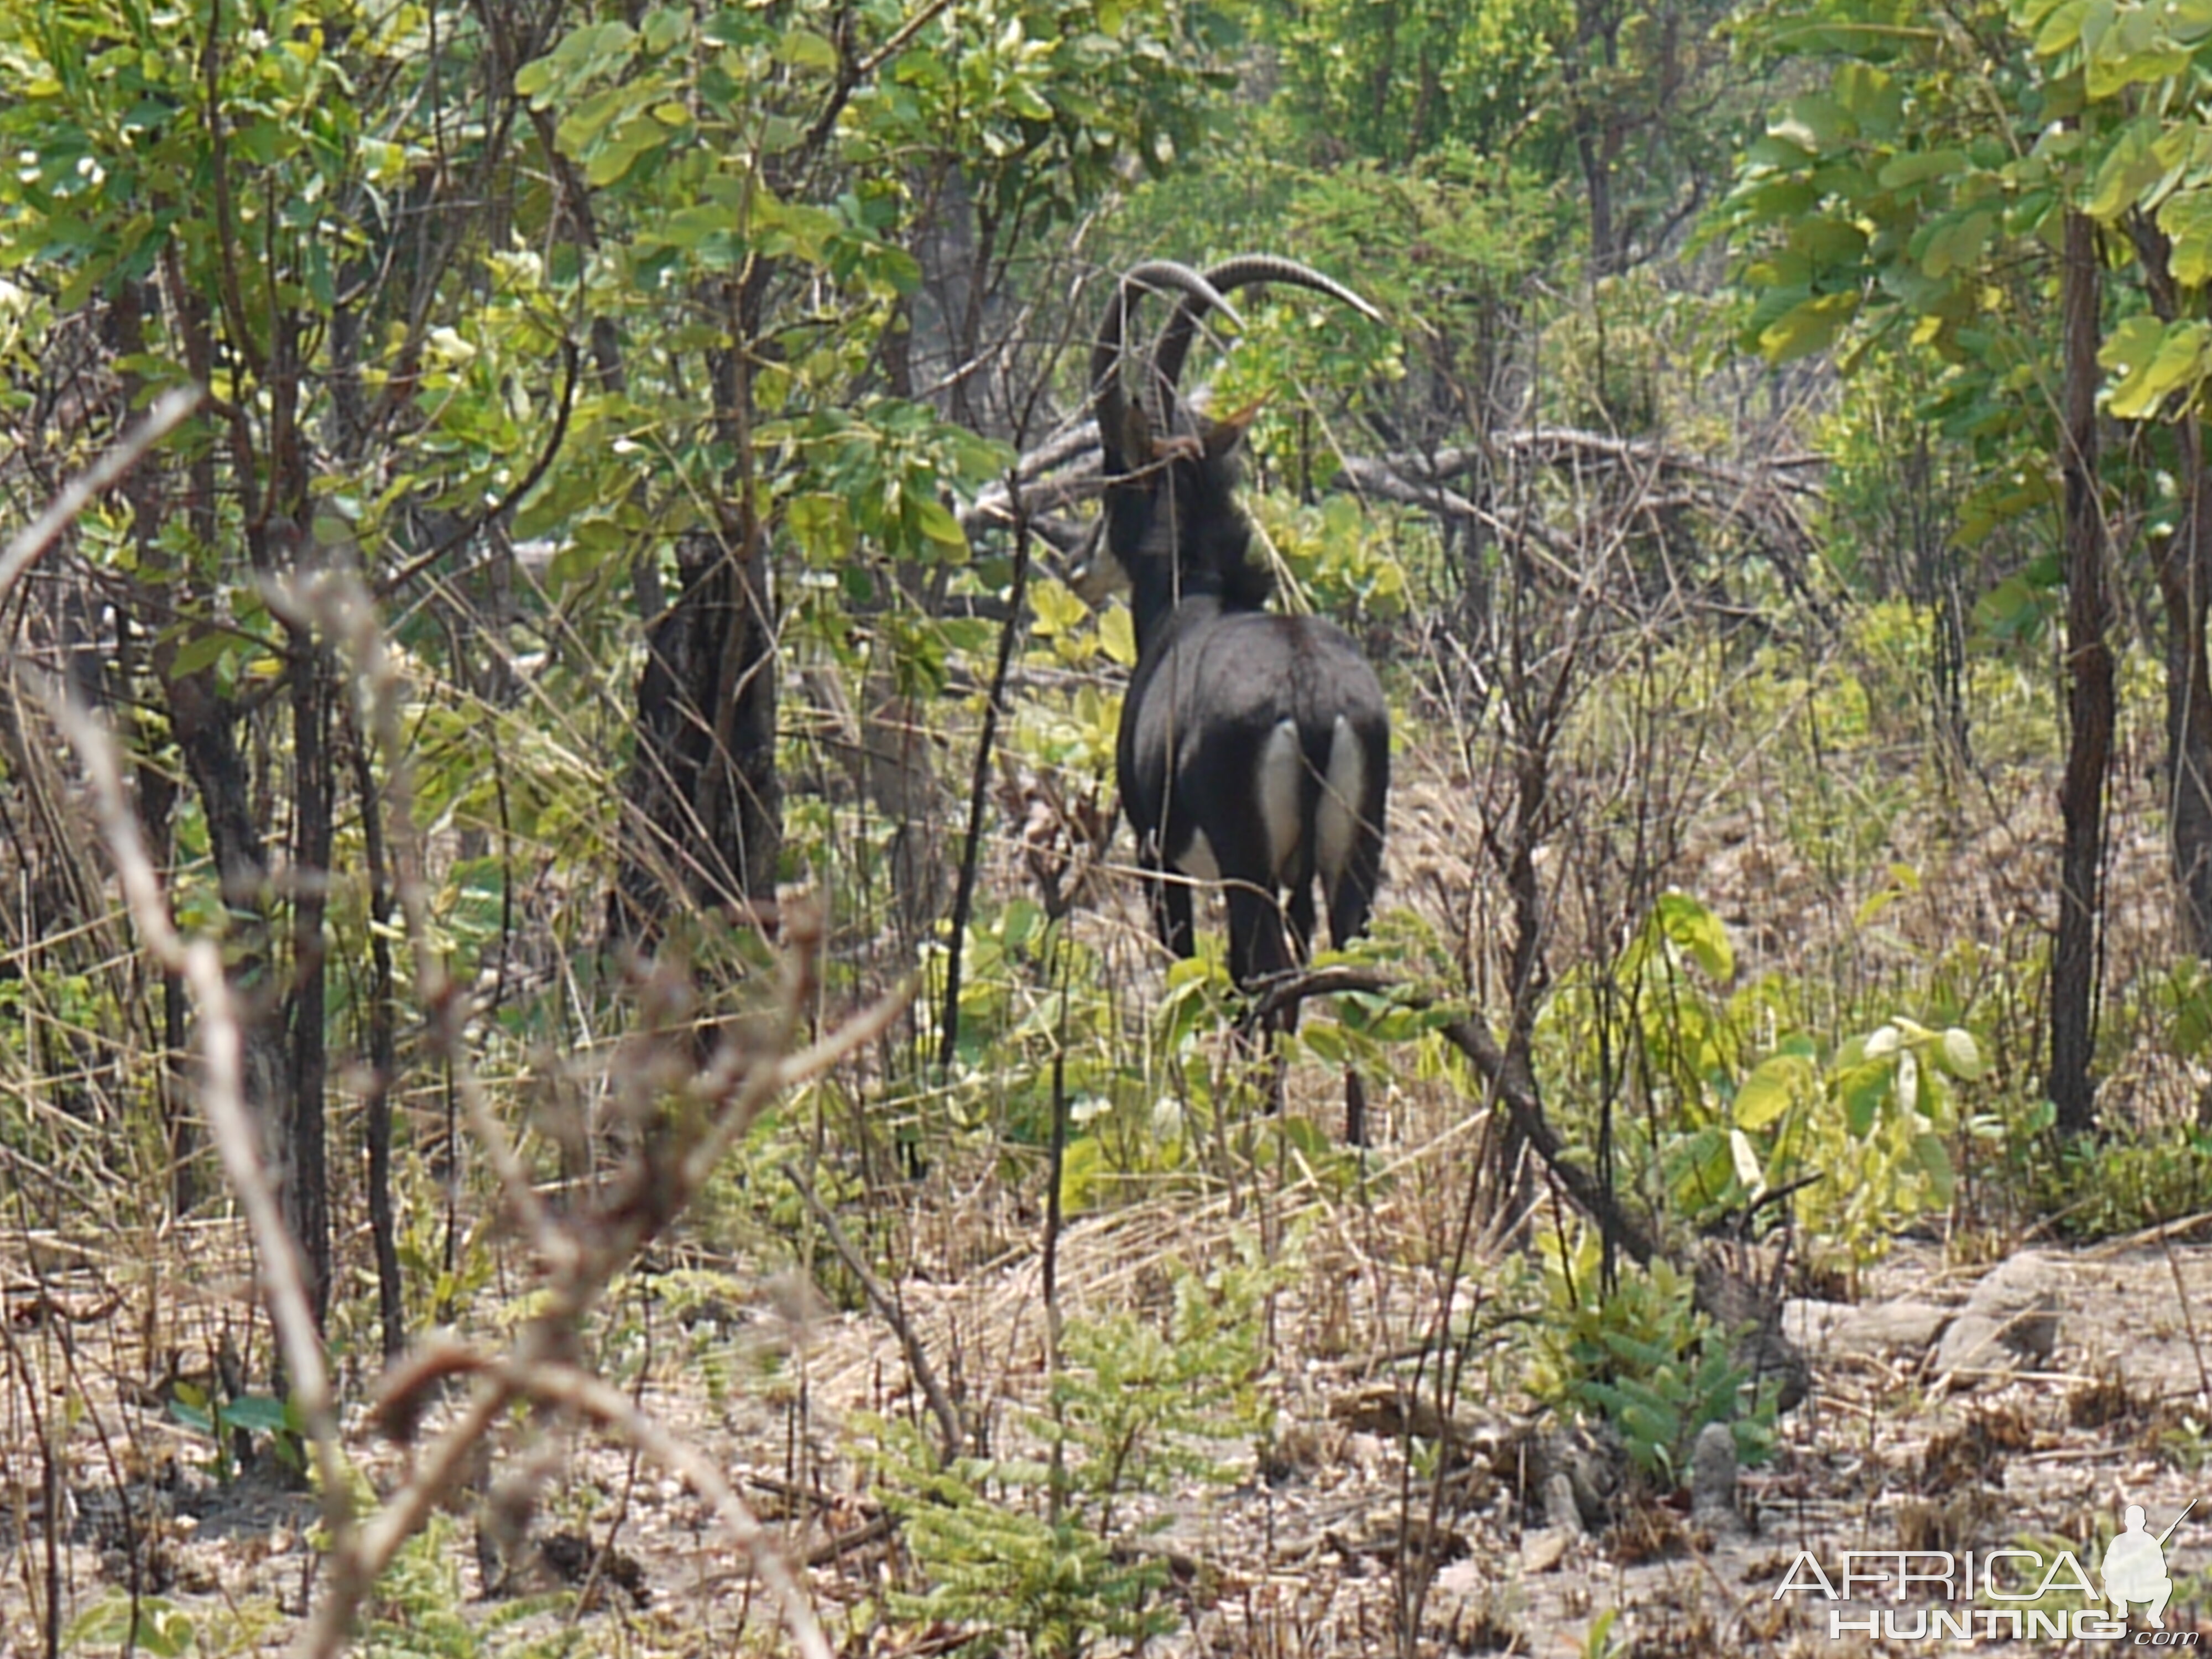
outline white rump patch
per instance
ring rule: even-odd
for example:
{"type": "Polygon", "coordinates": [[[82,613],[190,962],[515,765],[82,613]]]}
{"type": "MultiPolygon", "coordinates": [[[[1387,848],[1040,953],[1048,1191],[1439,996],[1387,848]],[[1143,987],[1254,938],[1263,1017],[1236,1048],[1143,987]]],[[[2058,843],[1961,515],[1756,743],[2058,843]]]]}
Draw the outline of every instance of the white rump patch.
{"type": "Polygon", "coordinates": [[[1256,760],[1254,789],[1261,822],[1265,835],[1269,868],[1279,883],[1285,878],[1301,839],[1300,784],[1304,764],[1296,723],[1285,719],[1268,735],[1256,760]]]}
{"type": "Polygon", "coordinates": [[[1365,757],[1363,746],[1344,717],[1338,715],[1333,729],[1324,791],[1317,812],[1317,863],[1323,879],[1333,886],[1348,863],[1359,827],[1359,817],[1365,793],[1365,757]]]}

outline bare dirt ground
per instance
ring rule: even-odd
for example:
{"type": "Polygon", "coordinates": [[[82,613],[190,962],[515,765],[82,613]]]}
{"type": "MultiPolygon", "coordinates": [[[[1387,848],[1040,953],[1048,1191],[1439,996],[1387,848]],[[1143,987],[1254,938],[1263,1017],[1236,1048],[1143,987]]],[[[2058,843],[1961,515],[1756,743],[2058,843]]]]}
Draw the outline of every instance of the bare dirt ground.
{"type": "MultiPolygon", "coordinates": [[[[1895,1635],[1832,1634],[1826,1600],[1775,1592],[1804,1555],[1835,1571],[1844,1551],[2072,1550],[2093,1571],[2130,1503],[2170,1536],[2171,1635],[2212,1632],[2211,1249],[2187,1229],[2092,1251],[2014,1249],[2002,1269],[1949,1267],[1936,1243],[1905,1241],[1868,1278],[1855,1307],[1794,1302],[1788,1328],[1812,1362],[1811,1397],[1783,1421],[1771,1461],[1742,1471],[1732,1497],[1741,1529],[1690,1516],[1672,1496],[1626,1495],[1571,1522],[1529,1477],[1546,1427],[1526,1398],[1477,1376],[1455,1404],[1465,1449],[1398,1432],[1382,1407],[1436,1323],[1449,1243],[1481,1125],[1435,1079],[1401,1079],[1376,1100],[1379,1148],[1364,1183],[1280,1167],[1235,1191],[1193,1188],[1074,1224],[1059,1269],[1067,1316],[1164,1312],[1175,1276],[1256,1256],[1281,1267],[1258,1387],[1275,1416],[1271,1441],[1213,1447],[1229,1477],[1148,1501],[1141,1547],[1166,1559],[1177,1629],[1147,1651],[1263,1659],[1407,1652],[1437,1654],[1828,1655],[1951,1650],[2088,1651],[2106,1643],[1982,1632],[1972,1643],[1912,1638],[1910,1614],[1955,1607],[1924,1584],[1900,1602],[1862,1595],[1845,1616],[1909,1615],[1895,1635]]],[[[275,1650],[294,1635],[315,1580],[314,1506],[272,1469],[262,1436],[242,1464],[176,1414],[184,1390],[217,1391],[226,1354],[265,1376],[266,1325],[253,1308],[236,1227],[222,1222],[167,1235],[0,1236],[0,1659],[73,1651],[118,1651],[117,1608],[133,1587],[191,1625],[177,1650],[219,1655],[275,1650]]],[[[853,1656],[938,1653],[964,1634],[896,1617],[884,1598],[908,1572],[863,1457],[870,1417],[923,1419],[900,1337],[871,1312],[839,1313],[733,1255],[672,1243],[622,1285],[599,1331],[595,1363],[726,1470],[800,1562],[831,1638],[853,1656]]],[[[388,1580],[367,1646],[386,1653],[700,1655],[785,1650],[748,1571],[696,1497],[666,1473],[562,1425],[514,1424],[502,1455],[388,1580]],[[526,1536],[506,1537],[476,1502],[520,1471],[538,1498],[526,1536]]],[[[1001,1452],[1027,1450],[1019,1425],[1045,1389],[1038,1217],[996,1180],[964,1187],[942,1170],[903,1218],[902,1317],[1001,1452]]],[[[1862,953],[1925,960],[1960,937],[2001,938],[2046,894],[2051,826],[1996,813],[1893,852],[1917,872],[1862,953]]],[[[1760,819],[1755,805],[1714,814],[1691,860],[1750,972],[1823,950],[1851,929],[1869,886],[1825,880],[1760,819]]],[[[1468,845],[1464,779],[1412,780],[1393,816],[1392,892],[1445,939],[1497,936],[1506,920],[1468,845]]],[[[378,1493],[404,1480],[408,1455],[372,1434],[373,1332],[334,1330],[350,1458],[378,1493]]],[[[2158,842],[2137,834],[2115,848],[2115,961],[2164,925],[2158,842]]],[[[2153,1060],[2110,1086],[2144,1121],[2192,1105],[2189,1079],[2153,1060]]],[[[511,1262],[472,1309],[484,1324],[511,1316],[528,1283],[511,1262]]],[[[1502,1261],[1476,1259],[1451,1293],[1465,1314],[1502,1261]]],[[[1132,903],[1115,925],[1139,963],[1144,931],[1132,903]]]]}
{"type": "MultiPolygon", "coordinates": [[[[1858,1307],[1794,1302],[1790,1327],[1814,1361],[1814,1394],[1785,1423],[1773,1461],[1743,1473],[1736,1494],[1746,1531],[1692,1523],[1665,1500],[1625,1498],[1593,1528],[1557,1526],[1497,1450],[1520,1433],[1524,1402],[1463,1397],[1460,1419],[1482,1448],[1437,1487],[1432,1446],[1378,1429],[1372,1401],[1395,1358],[1363,1334],[1411,1328],[1427,1285],[1370,1246],[1393,1231],[1390,1200],[1313,1202],[1298,1223],[1304,1280],[1273,1308],[1277,1361],[1261,1385],[1279,1414],[1264,1472],[1252,1447],[1223,1447],[1233,1480],[1158,1501],[1180,1629],[1150,1651],[1277,1656],[1396,1652],[1410,1538],[1436,1537],[1442,1561],[1419,1610],[1423,1653],[1605,1651],[1592,1626],[1615,1608],[1609,1640],[1629,1654],[1911,1652],[1929,1644],[1829,1634],[1830,1603],[1814,1595],[1774,1595],[1803,1551],[1835,1575],[1844,1550],[2070,1549],[2094,1572],[2127,1504],[2142,1504],[2155,1532],[2197,1502],[2171,1537],[2169,1633],[2212,1631],[2212,1508],[2201,1471],[2212,1437],[2205,1343],[2212,1324],[2212,1249],[2166,1239],[2081,1253],[2025,1252],[1980,1278],[1939,1271],[1933,1248],[1907,1249],[1881,1270],[1858,1307]]],[[[0,1655],[43,1654],[42,1611],[51,1586],[87,1653],[115,1650],[87,1610],[112,1606],[136,1569],[141,1587],[191,1620],[200,1653],[262,1650],[292,1634],[313,1574],[313,1507],[258,1465],[219,1479],[209,1440],[167,1409],[162,1372],[191,1376],[212,1364],[226,1319],[219,1298],[170,1300],[159,1361],[145,1364],[145,1311],[125,1262],[91,1243],[6,1265],[5,1350],[20,1386],[9,1388],[0,1502],[0,1655]],[[42,1435],[62,1491],[46,1492],[42,1435]]],[[[698,1295],[713,1270],[690,1266],[682,1317],[641,1312],[606,1357],[648,1407],[714,1455],[804,1559],[827,1626],[854,1655],[939,1651],[955,1632],[901,1626],[873,1612],[896,1551],[852,1453],[863,1417],[916,1412],[898,1339],[866,1314],[800,1319],[788,1294],[698,1295]]],[[[513,1455],[544,1476],[529,1544],[497,1557],[475,1516],[445,1516],[386,1600],[380,1651],[702,1653],[773,1646],[751,1578],[680,1483],[601,1443],[518,1431],[513,1455]]],[[[1025,1252],[948,1285],[908,1285],[906,1318],[977,1406],[1009,1424],[1042,1383],[1036,1261],[1025,1252]]],[[[1191,1267],[1260,1215],[1157,1206],[1077,1226],[1062,1266],[1074,1312],[1157,1301],[1170,1266],[1191,1267]]],[[[380,1489],[404,1474],[404,1455],[358,1431],[349,1449],[380,1489]]],[[[1895,1602],[1861,1592],[1846,1619],[1948,1604],[1923,1589],[1895,1602]]],[[[2022,1639],[2019,1651],[2086,1651],[2099,1643],[2022,1639]]]]}

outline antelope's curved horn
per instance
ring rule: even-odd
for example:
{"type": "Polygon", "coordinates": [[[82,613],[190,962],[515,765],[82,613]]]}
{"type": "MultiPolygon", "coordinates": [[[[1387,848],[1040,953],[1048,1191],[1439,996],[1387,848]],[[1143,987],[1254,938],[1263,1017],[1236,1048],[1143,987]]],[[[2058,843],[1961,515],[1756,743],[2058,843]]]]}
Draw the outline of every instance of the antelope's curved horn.
{"type": "MultiPolygon", "coordinates": [[[[1204,273],[1204,280],[1220,295],[1257,283],[1273,282],[1307,289],[1338,301],[1371,321],[1382,322],[1381,313],[1360,295],[1331,278],[1300,263],[1276,255],[1255,254],[1235,257],[1214,265],[1204,273]]],[[[1159,340],[1152,358],[1152,377],[1162,398],[1163,418],[1171,416],[1181,374],[1191,346],[1211,307],[1207,300],[1194,291],[1186,289],[1159,340]]]]}
{"type": "Polygon", "coordinates": [[[1094,338],[1090,369],[1093,413],[1109,459],[1117,457],[1127,428],[1126,393],[1122,383],[1122,357],[1129,314],[1146,293],[1174,291],[1182,295],[1181,306],[1194,307],[1195,317],[1218,308],[1235,319],[1235,313],[1225,296],[1205,276],[1191,267],[1173,261],[1147,261],[1133,267],[1117,282],[1094,338]]]}

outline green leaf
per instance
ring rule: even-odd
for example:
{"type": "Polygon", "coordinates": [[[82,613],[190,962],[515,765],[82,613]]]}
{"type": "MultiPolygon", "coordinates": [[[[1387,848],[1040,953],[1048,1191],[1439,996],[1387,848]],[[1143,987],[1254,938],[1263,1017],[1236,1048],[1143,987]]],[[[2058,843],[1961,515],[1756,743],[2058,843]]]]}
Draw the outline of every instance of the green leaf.
{"type": "Polygon", "coordinates": [[[917,495],[910,498],[915,518],[923,535],[929,540],[965,553],[969,546],[967,537],[954,515],[940,502],[933,497],[917,495]]]}
{"type": "Polygon", "coordinates": [[[1802,144],[1779,132],[1771,131],[1752,143],[1746,153],[1746,165],[1755,173],[1762,169],[1774,172],[1794,173],[1814,158],[1814,152],[1802,144]]]}
{"type": "Polygon", "coordinates": [[[1660,896],[1654,912],[1668,941],[1689,955],[1714,981],[1724,982],[1733,977],[1735,965],[1724,924],[1709,908],[1686,893],[1669,892],[1660,896]]]}
{"type": "Polygon", "coordinates": [[[2044,598],[2025,577],[2015,574],[2002,580],[1976,604],[1973,613],[1974,627],[2000,641],[2019,641],[2033,638],[2046,620],[2049,608],[2044,598]]]}
{"type": "Polygon", "coordinates": [[[2087,212],[2101,223],[2114,223],[2129,209],[2138,205],[2143,192],[2166,173],[2170,163],[2158,153],[2157,142],[2162,132],[2155,117],[2146,117],[2131,123],[2117,137],[2098,169],[2087,212]]]}
{"type": "Polygon", "coordinates": [[[1996,226],[1998,216],[1993,210],[1981,209],[1938,223],[1929,235],[1920,258],[1921,269],[1928,276],[1938,278],[1974,268],[1996,226]]]}
{"type": "Polygon", "coordinates": [[[2035,30],[2034,50],[2040,56],[2051,58],[2080,46],[2083,25],[2090,9],[2091,0],[2061,0],[2061,3],[2047,9],[2042,4],[2029,8],[2021,19],[2035,30]],[[2038,15],[2043,16],[2039,27],[2034,21],[2038,15]]]}
{"type": "Polygon", "coordinates": [[[1133,668],[1138,658],[1133,630],[1133,618],[1127,606],[1117,604],[1101,614],[1098,629],[1100,641],[1109,659],[1121,666],[1133,668]]]}
{"type": "Polygon", "coordinates": [[[586,166],[586,180],[595,187],[604,187],[619,182],[631,172],[641,159],[668,148],[672,134],[659,124],[647,119],[626,122],[617,137],[593,152],[586,166]]]}
{"type": "Polygon", "coordinates": [[[793,67],[833,72],[839,68],[837,47],[829,39],[813,30],[796,29],[786,33],[778,43],[776,55],[780,60],[793,67]]]}
{"type": "Polygon", "coordinates": [[[1792,307],[1784,316],[1759,331],[1756,337],[1757,349],[1772,363],[1785,363],[1827,348],[1856,313],[1860,299],[1856,293],[1826,294],[1792,307]]]}
{"type": "Polygon", "coordinates": [[[1921,1170],[1927,1177],[1939,1203],[1948,1204],[1955,1190],[1955,1175],[1947,1145],[1941,1137],[1933,1133],[1925,1133],[1915,1138],[1915,1153],[1921,1170]]]}
{"type": "Polygon", "coordinates": [[[234,635],[220,630],[212,630],[192,636],[179,646],[167,672],[171,678],[182,678],[196,674],[215,665],[238,642],[234,635]]]}
{"type": "Polygon", "coordinates": [[[1943,1032],[1937,1048],[1944,1068],[1952,1075],[1966,1081],[1974,1080],[1984,1075],[1984,1065],[1977,1043],[1972,1034],[1960,1028],[1952,1026],[1943,1032]]]}
{"type": "Polygon", "coordinates": [[[1779,1055],[1770,1058],[1755,1069],[1738,1090],[1733,1106],[1733,1121],[1740,1130],[1755,1131],[1770,1126],[1787,1111],[1802,1085],[1810,1078],[1807,1063],[1798,1057],[1779,1055]]]}
{"type": "MultiPolygon", "coordinates": [[[[2191,58],[2187,51],[2170,42],[2152,40],[2144,42],[2141,49],[2094,53],[2090,57],[2085,78],[2086,90],[2092,100],[2108,99],[2132,85],[2169,80],[2186,74],[2191,58]]],[[[2123,43],[2124,46],[2136,44],[2131,38],[2123,43]]],[[[2147,18],[2147,9],[2136,15],[2147,18]]]]}
{"type": "Polygon", "coordinates": [[[840,496],[825,492],[813,492],[793,498],[786,507],[786,520],[792,534],[811,562],[827,568],[851,556],[858,538],[846,501],[840,496]]]}
{"type": "Polygon", "coordinates": [[[2123,321],[2107,335],[2099,352],[2099,366],[2125,376],[2141,374],[2158,353],[2165,340],[2165,325],[2153,315],[2137,314],[2123,321]]]}
{"type": "Polygon", "coordinates": [[[2160,205],[2156,219],[2160,227],[2172,241],[2170,258],[2172,273],[2178,281],[2194,287],[2212,279],[2212,190],[2197,185],[2177,191],[2160,205]]]}
{"type": "Polygon", "coordinates": [[[2154,319],[2136,318],[2116,331],[2100,355],[2100,364],[2121,371],[2122,378],[2108,398],[2111,413],[2123,418],[2142,418],[2154,416],[2166,394],[2179,390],[2193,393],[2206,377],[2207,344],[2212,344],[2212,325],[2191,320],[2161,326],[2154,319]],[[2146,360],[2142,353],[2155,337],[2155,345],[2146,360]],[[2132,327],[2141,322],[2148,328],[2132,327]]]}
{"type": "Polygon", "coordinates": [[[272,1435],[289,1431],[296,1431],[296,1420],[285,1402],[270,1396],[247,1395],[231,1401],[222,1411],[226,1422],[252,1431],[272,1435]]]}
{"type": "Polygon", "coordinates": [[[1871,1133],[1881,1105],[1891,1091],[1894,1076],[1894,1063],[1885,1058],[1850,1067],[1838,1077],[1837,1084],[1844,1107],[1846,1127],[1852,1137],[1863,1139],[1871,1133]]]}
{"type": "Polygon", "coordinates": [[[1064,1212],[1074,1215],[1086,1214],[1115,1172],[1105,1147],[1097,1137],[1085,1135],[1071,1140],[1066,1148],[1062,1165],[1060,1200],[1064,1212]]]}
{"type": "Polygon", "coordinates": [[[1782,118],[1770,125],[1769,132],[1814,154],[1838,148],[1850,138],[1856,136],[1856,125],[1845,107],[1830,94],[1816,92],[1800,95],[1786,103],[1782,118]]]}
{"type": "Polygon", "coordinates": [[[1814,268],[1827,273],[1839,267],[1855,266],[1864,256],[1868,245],[1868,234],[1860,226],[1836,219],[1815,217],[1805,220],[1790,230],[1791,246],[1806,253],[1814,268]]]}
{"type": "Polygon", "coordinates": [[[1943,149],[1936,150],[1900,155],[1885,165],[1877,176],[1883,189],[1894,191],[1968,170],[1972,162],[1964,149],[1943,149]]]}
{"type": "Polygon", "coordinates": [[[1894,76],[1864,63],[1848,63],[1837,69],[1832,83],[1836,100],[1866,136],[1878,140],[1893,138],[1901,125],[1905,106],[1904,89],[1894,76]]]}
{"type": "Polygon", "coordinates": [[[1091,612],[1079,596],[1063,583],[1048,575],[1033,580],[1030,586],[1029,600],[1033,617],[1032,631],[1040,638],[1050,639],[1074,632],[1088,617],[1091,612]]]}
{"type": "Polygon", "coordinates": [[[135,1648],[157,1659],[179,1659],[194,1650],[194,1628],[189,1617],[165,1598],[148,1596],[139,1598],[134,1609],[129,1593],[115,1587],[73,1620],[63,1636],[63,1650],[72,1653],[135,1648]]]}
{"type": "Polygon", "coordinates": [[[691,17],[687,10],[662,6],[647,14],[643,21],[642,37],[645,50],[657,55],[669,52],[688,37],[691,26],[691,17]]]}

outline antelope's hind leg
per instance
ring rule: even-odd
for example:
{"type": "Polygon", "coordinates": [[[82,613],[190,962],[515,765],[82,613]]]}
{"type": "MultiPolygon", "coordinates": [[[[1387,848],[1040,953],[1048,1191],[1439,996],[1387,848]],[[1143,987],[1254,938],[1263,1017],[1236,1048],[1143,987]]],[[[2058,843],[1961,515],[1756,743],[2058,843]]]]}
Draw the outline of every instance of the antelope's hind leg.
{"type": "Polygon", "coordinates": [[[1196,953],[1192,890],[1189,882],[1161,860],[1147,852],[1141,861],[1148,904],[1158,937],[1170,953],[1177,959],[1188,959],[1196,953]]]}
{"type": "Polygon", "coordinates": [[[1237,1028],[1238,1045],[1250,1053],[1256,1043],[1257,1061],[1267,1068],[1267,1092],[1270,1114],[1279,1113],[1286,1096],[1286,1068],[1272,1040],[1273,1033],[1295,1031],[1299,1013],[1297,997],[1285,995],[1284,978],[1304,960],[1287,932],[1285,908],[1270,890],[1256,883],[1231,881],[1226,884],[1232,980],[1248,1001],[1237,1028]],[[1255,1017],[1263,1006],[1267,1010],[1264,1019],[1255,1017]]]}
{"type": "MultiPolygon", "coordinates": [[[[1345,867],[1330,884],[1328,903],[1331,945],[1340,951],[1366,930],[1379,880],[1382,838],[1379,825],[1363,824],[1345,867]]],[[[1350,1146],[1366,1146],[1366,1101],[1363,1082],[1354,1066],[1347,1064],[1345,1075],[1346,1140],[1350,1146]]]]}

